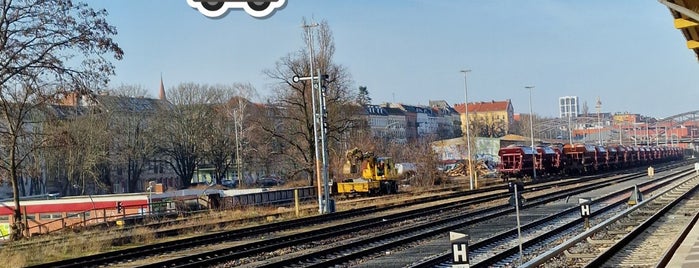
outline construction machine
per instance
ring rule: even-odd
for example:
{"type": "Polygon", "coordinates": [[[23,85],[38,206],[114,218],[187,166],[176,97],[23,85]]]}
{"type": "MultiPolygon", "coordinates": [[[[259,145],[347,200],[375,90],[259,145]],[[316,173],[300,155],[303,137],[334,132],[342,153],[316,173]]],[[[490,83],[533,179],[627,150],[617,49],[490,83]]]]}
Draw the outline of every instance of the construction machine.
{"type": "Polygon", "coordinates": [[[342,181],[337,183],[337,193],[347,195],[374,195],[393,194],[398,192],[398,186],[396,180],[398,177],[398,173],[392,158],[388,157],[377,157],[371,152],[363,152],[357,148],[346,151],[346,162],[343,167],[343,173],[346,177],[342,181]]]}

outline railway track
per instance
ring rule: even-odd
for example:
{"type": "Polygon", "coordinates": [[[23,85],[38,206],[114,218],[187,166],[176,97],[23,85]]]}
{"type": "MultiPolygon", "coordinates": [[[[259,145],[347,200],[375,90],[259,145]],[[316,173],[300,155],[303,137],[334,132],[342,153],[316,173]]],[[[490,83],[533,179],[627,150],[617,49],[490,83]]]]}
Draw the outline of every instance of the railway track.
{"type": "MultiPolygon", "coordinates": [[[[253,222],[266,222],[268,218],[283,218],[290,213],[284,212],[274,213],[240,219],[226,219],[223,217],[216,217],[206,218],[202,215],[203,211],[192,212],[193,216],[154,222],[121,228],[112,228],[108,225],[104,225],[89,227],[80,231],[84,235],[88,235],[99,233],[104,241],[108,241],[110,245],[116,247],[126,245],[131,243],[135,240],[132,231],[139,228],[153,230],[153,234],[154,238],[161,238],[177,236],[183,233],[188,233],[196,231],[215,230],[232,226],[239,226],[253,222]],[[192,222],[196,222],[204,219],[212,221],[205,224],[189,224],[192,222]]],[[[61,245],[72,242],[67,238],[54,238],[47,236],[25,241],[20,241],[0,246],[12,250],[22,250],[40,245],[42,246],[61,245]]],[[[465,188],[462,186],[450,186],[437,189],[421,191],[414,193],[398,194],[405,196],[411,195],[415,196],[426,195],[431,193],[459,191],[465,188]]],[[[338,203],[358,203],[377,198],[374,197],[370,198],[361,198],[338,201],[338,203]]],[[[318,210],[316,207],[312,208],[302,209],[302,211],[311,214],[318,210]]]]}
{"type": "Polygon", "coordinates": [[[699,187],[699,176],[687,174],[682,183],[653,196],[576,236],[547,251],[523,264],[524,268],[542,265],[573,267],[655,267],[674,240],[691,219],[692,213],[687,217],[688,211],[695,211],[699,206],[699,202],[696,191],[699,187]],[[686,219],[677,221],[677,217],[686,219]]]}
{"type": "Polygon", "coordinates": [[[699,208],[699,197],[695,189],[692,193],[660,217],[647,228],[625,246],[620,248],[604,262],[603,266],[608,267],[654,267],[662,260],[667,249],[671,247],[675,240],[690,223],[699,208]]]}
{"type": "MultiPolygon", "coordinates": [[[[341,226],[335,226],[332,232],[326,234],[309,237],[311,233],[303,234],[304,240],[297,240],[293,242],[296,246],[275,246],[264,249],[265,255],[271,255],[275,252],[285,252],[306,251],[294,257],[286,256],[267,261],[270,257],[261,256],[259,251],[246,253],[244,248],[232,247],[150,264],[140,267],[194,267],[209,266],[222,263],[226,266],[233,265],[250,264],[251,260],[256,262],[251,266],[260,267],[325,267],[338,265],[355,260],[360,260],[369,255],[413,242],[422,239],[441,234],[458,227],[488,220],[504,215],[513,213],[514,209],[507,205],[501,205],[481,210],[465,213],[459,208],[448,210],[440,207],[441,216],[434,217],[421,220],[415,220],[419,216],[413,214],[407,215],[405,219],[395,219],[387,217],[381,221],[400,222],[409,221],[406,226],[389,228],[385,223],[376,228],[369,226],[360,226],[354,222],[351,230],[341,226]],[[317,249],[310,249],[300,246],[308,243],[316,244],[317,249]],[[355,238],[337,238],[351,233],[355,238]]],[[[568,190],[563,190],[549,194],[545,194],[528,204],[532,206],[561,199],[567,196],[611,185],[631,178],[628,176],[623,179],[609,179],[606,183],[592,182],[588,185],[568,190]]],[[[325,231],[313,231],[314,235],[325,231]]]]}
{"type": "MultiPolygon", "coordinates": [[[[547,217],[521,225],[523,251],[525,256],[534,256],[548,249],[563,237],[571,237],[584,230],[583,223],[578,206],[573,206],[564,210],[555,208],[551,209],[544,209],[538,213],[549,213],[547,217]]],[[[519,262],[519,249],[517,231],[514,219],[502,220],[496,226],[504,226],[504,231],[494,236],[486,237],[479,234],[480,229],[469,226],[473,236],[471,240],[477,242],[469,246],[469,258],[472,267],[500,267],[511,266],[519,262]]],[[[627,208],[626,204],[631,188],[625,188],[603,196],[592,201],[590,221],[593,223],[613,216],[627,208]]],[[[666,187],[682,176],[673,174],[657,179],[639,184],[642,190],[648,195],[662,187],[666,187]]],[[[444,252],[436,257],[413,264],[411,267],[451,267],[451,252],[444,252]]],[[[687,174],[692,171],[685,170],[678,173],[687,174]]]]}
{"type": "MultiPolygon", "coordinates": [[[[450,198],[463,198],[463,193],[455,193],[452,195],[448,195],[437,198],[424,198],[417,201],[382,207],[374,207],[343,212],[271,224],[191,238],[105,253],[86,257],[38,265],[34,267],[79,267],[105,265],[161,255],[165,252],[182,251],[204,245],[221,243],[225,241],[241,241],[246,237],[274,237],[276,232],[324,223],[335,220],[372,215],[394,209],[405,208],[413,205],[446,200],[450,198]]],[[[495,194],[485,194],[481,197],[476,197],[465,200],[447,202],[437,209],[427,208],[398,213],[378,219],[368,219],[365,224],[373,224],[379,227],[370,227],[381,229],[379,222],[385,226],[392,223],[399,223],[402,216],[404,221],[409,218],[424,217],[429,221],[430,219],[428,215],[436,211],[463,210],[473,205],[505,198],[510,196],[503,190],[504,186],[495,188],[495,194]],[[418,216],[421,212],[424,216],[418,216]],[[388,218],[397,220],[385,220],[388,218]]],[[[247,248],[243,250],[242,245],[230,247],[220,251],[210,251],[207,257],[197,253],[192,256],[158,263],[145,267],[161,267],[166,262],[192,263],[188,258],[197,260],[210,259],[226,250],[239,252],[246,251],[250,253],[247,257],[254,256],[252,249],[257,246],[257,254],[280,249],[285,246],[308,242],[308,238],[321,232],[326,233],[326,237],[336,237],[339,233],[331,233],[322,228],[310,232],[297,234],[294,239],[292,235],[287,235],[284,239],[291,242],[280,243],[281,240],[276,240],[276,246],[272,246],[271,239],[264,240],[267,246],[259,246],[264,242],[256,243],[245,243],[247,248]]],[[[540,186],[538,190],[551,187],[581,183],[578,179],[564,182],[550,183],[546,185],[540,186]]],[[[356,229],[344,229],[343,233],[352,233],[363,228],[356,229]]],[[[355,221],[346,224],[356,228],[359,224],[355,221]]],[[[609,178],[607,183],[615,183],[609,178]]],[[[247,258],[241,255],[237,258],[247,258]]],[[[625,179],[632,179],[628,175],[625,179]]],[[[596,184],[590,180],[590,184],[596,184]]],[[[229,253],[228,259],[232,258],[229,253]]],[[[226,258],[219,258],[220,261],[226,258]]],[[[600,183],[595,183],[600,187],[600,183]]],[[[316,236],[314,238],[322,239],[316,236]]],[[[364,229],[368,228],[364,225],[364,229]]]]}
{"type": "MultiPolygon", "coordinates": [[[[266,236],[284,230],[288,230],[321,224],[334,221],[345,220],[402,208],[432,202],[439,202],[443,200],[458,199],[452,202],[452,205],[469,205],[473,203],[486,202],[508,196],[504,190],[496,190],[503,187],[495,187],[495,193],[489,193],[479,192],[482,196],[463,199],[463,192],[449,194],[437,197],[426,197],[384,206],[373,206],[341,212],[267,224],[210,234],[189,238],[143,246],[72,259],[36,265],[33,267],[80,267],[121,262],[125,259],[137,259],[160,254],[164,252],[179,251],[202,245],[220,243],[226,241],[235,241],[244,238],[266,236]]],[[[177,230],[168,230],[162,232],[173,233],[177,230]]]]}

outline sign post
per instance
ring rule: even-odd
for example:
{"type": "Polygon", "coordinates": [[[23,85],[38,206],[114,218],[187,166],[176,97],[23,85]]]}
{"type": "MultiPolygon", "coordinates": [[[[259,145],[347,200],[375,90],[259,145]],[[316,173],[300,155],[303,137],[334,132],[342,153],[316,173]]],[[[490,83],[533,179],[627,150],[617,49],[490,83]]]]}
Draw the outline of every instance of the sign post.
{"type": "Polygon", "coordinates": [[[449,232],[450,241],[453,255],[453,263],[452,268],[470,268],[468,253],[468,242],[469,238],[466,234],[455,232],[449,232]]]}
{"type": "Polygon", "coordinates": [[[590,227],[589,221],[589,217],[591,213],[590,204],[592,200],[591,198],[579,198],[580,210],[581,217],[584,218],[585,222],[584,225],[586,229],[589,229],[590,227]]]}
{"type": "MultiPolygon", "coordinates": [[[[654,169],[653,167],[649,167],[647,170],[649,178],[653,178],[654,174],[654,169]]],[[[696,170],[696,165],[695,168],[696,170]]]]}
{"type": "Polygon", "coordinates": [[[643,196],[639,189],[637,185],[634,185],[634,188],[629,199],[628,204],[630,206],[636,205],[642,201],[643,201],[643,196]]]}

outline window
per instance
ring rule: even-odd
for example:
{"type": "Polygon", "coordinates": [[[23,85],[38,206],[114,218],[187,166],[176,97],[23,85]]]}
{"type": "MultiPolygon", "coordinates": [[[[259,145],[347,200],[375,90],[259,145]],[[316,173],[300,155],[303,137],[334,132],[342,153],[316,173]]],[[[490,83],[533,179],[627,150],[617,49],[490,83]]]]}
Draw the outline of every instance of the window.
{"type": "Polygon", "coordinates": [[[39,216],[41,220],[58,219],[62,218],[62,214],[60,213],[40,213],[39,216]]]}
{"type": "Polygon", "coordinates": [[[0,218],[0,222],[3,223],[9,222],[9,215],[1,215],[0,218]]]}
{"type": "Polygon", "coordinates": [[[86,218],[90,218],[90,212],[88,211],[84,212],[80,212],[68,213],[69,214],[65,217],[68,218],[82,218],[84,214],[86,218]]]}

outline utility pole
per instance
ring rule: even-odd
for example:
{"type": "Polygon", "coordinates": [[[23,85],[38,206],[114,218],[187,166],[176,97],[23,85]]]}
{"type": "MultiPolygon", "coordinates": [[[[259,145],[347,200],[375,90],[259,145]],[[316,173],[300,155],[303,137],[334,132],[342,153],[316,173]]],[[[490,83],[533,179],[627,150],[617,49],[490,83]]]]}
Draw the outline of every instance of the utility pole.
{"type": "Polygon", "coordinates": [[[477,176],[474,180],[473,168],[472,166],[473,162],[471,151],[470,136],[470,121],[468,109],[468,101],[467,78],[467,73],[471,72],[471,70],[461,70],[462,73],[464,73],[464,78],[465,100],[465,115],[466,125],[467,147],[467,151],[469,167],[469,174],[470,190],[477,188],[473,183],[477,184],[477,176]]]}
{"type": "Polygon", "coordinates": [[[569,143],[572,144],[573,144],[572,133],[572,123],[571,125],[572,112],[569,112],[568,115],[568,127],[569,143]]]}
{"type": "Polygon", "coordinates": [[[602,126],[600,117],[601,105],[602,105],[601,101],[599,97],[597,97],[596,110],[597,110],[598,124],[599,129],[598,130],[598,145],[601,146],[602,146],[602,137],[601,139],[602,126]]]}
{"type": "Polygon", "coordinates": [[[240,144],[239,140],[242,135],[242,127],[239,115],[240,111],[239,111],[241,103],[240,98],[238,100],[238,107],[234,109],[233,113],[234,119],[234,130],[236,142],[236,167],[238,179],[238,188],[242,187],[243,183],[242,174],[242,164],[240,154],[240,144]],[[241,132],[239,136],[239,131],[241,132]]]}
{"type": "Polygon", "coordinates": [[[619,145],[623,145],[623,137],[622,135],[623,131],[623,127],[622,123],[624,122],[619,122],[619,145]]]}
{"type": "Polygon", "coordinates": [[[535,86],[525,86],[525,88],[529,90],[529,103],[530,113],[529,117],[530,121],[531,146],[531,150],[532,149],[534,154],[533,157],[533,178],[535,181],[536,177],[536,157],[537,153],[536,149],[534,145],[534,139],[533,124],[532,95],[532,91],[534,87],[535,86]]]}

